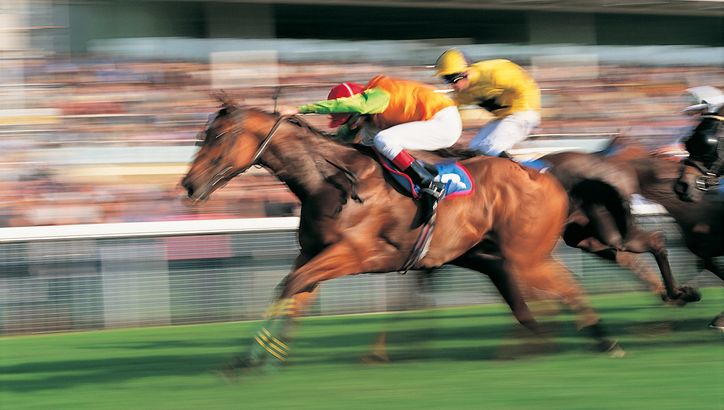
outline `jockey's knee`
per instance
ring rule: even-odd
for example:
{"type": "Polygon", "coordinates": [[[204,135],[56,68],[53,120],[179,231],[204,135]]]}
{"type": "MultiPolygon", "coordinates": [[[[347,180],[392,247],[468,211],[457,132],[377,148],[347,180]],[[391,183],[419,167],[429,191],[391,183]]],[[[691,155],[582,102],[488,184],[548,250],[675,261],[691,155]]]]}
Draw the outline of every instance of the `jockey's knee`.
{"type": "Polygon", "coordinates": [[[405,148],[396,144],[390,143],[390,136],[383,131],[381,131],[375,135],[373,140],[374,146],[382,155],[391,160],[398,154],[405,148]]]}
{"type": "Polygon", "coordinates": [[[440,133],[439,147],[435,149],[449,148],[455,144],[460,138],[460,133],[450,132],[445,132],[441,134],[440,133]]]}

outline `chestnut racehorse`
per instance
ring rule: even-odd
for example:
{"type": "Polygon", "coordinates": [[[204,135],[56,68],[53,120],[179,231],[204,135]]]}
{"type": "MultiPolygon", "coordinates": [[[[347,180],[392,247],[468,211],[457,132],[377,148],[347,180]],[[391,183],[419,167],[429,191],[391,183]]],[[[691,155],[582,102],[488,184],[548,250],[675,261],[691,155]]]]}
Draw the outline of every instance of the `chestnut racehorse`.
{"type": "MultiPolygon", "coordinates": [[[[311,293],[320,282],[348,275],[399,271],[415,246],[422,227],[416,223],[417,203],[392,186],[378,161],[359,146],[338,143],[297,117],[287,118],[222,100],[222,106],[201,134],[202,144],[182,182],[192,200],[205,199],[229,180],[254,165],[263,166],[288,186],[302,203],[298,235],[300,252],[291,271],[279,285],[279,299],[269,310],[268,318],[256,336],[252,351],[243,364],[256,365],[285,361],[288,353],[290,317],[300,314],[311,293]]],[[[411,269],[432,269],[448,263],[479,271],[489,276],[520,323],[537,334],[540,330],[522,295],[533,289],[555,295],[577,313],[578,328],[589,330],[602,351],[618,350],[616,343],[606,337],[597,315],[588,302],[585,293],[566,268],[551,255],[564,226],[568,211],[567,193],[554,178],[502,158],[477,157],[461,161],[472,177],[475,186],[470,194],[442,200],[438,207],[435,226],[427,252],[411,269]]]]}

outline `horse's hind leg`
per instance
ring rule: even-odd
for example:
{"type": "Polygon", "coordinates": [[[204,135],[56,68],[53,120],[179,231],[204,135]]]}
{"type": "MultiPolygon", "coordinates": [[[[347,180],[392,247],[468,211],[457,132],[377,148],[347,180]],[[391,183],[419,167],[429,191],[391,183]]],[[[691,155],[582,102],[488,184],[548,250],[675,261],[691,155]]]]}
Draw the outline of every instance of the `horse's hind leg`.
{"type": "Polygon", "coordinates": [[[620,251],[612,249],[595,254],[605,259],[609,259],[615,262],[619,265],[632,271],[641,281],[645,283],[650,291],[655,294],[665,296],[666,294],[666,288],[661,279],[658,272],[656,272],[652,265],[645,260],[641,254],[625,251],[620,251]]]}
{"type": "Polygon", "coordinates": [[[577,329],[587,331],[596,341],[598,350],[609,352],[613,356],[621,356],[624,352],[615,341],[609,339],[603,326],[597,314],[591,305],[582,287],[575,281],[571,272],[553,257],[549,257],[540,263],[536,264],[528,264],[516,270],[519,274],[519,282],[525,285],[527,289],[533,292],[537,290],[557,296],[560,300],[570,307],[577,317],[577,329]]]}
{"type": "Polygon", "coordinates": [[[504,260],[477,252],[473,250],[452,261],[453,264],[483,273],[490,277],[492,282],[508,305],[518,322],[535,334],[541,336],[543,334],[538,323],[529,309],[517,284],[508,270],[506,269],[504,260]]]}
{"type": "MultiPolygon", "coordinates": [[[[360,360],[364,363],[370,364],[387,363],[391,360],[387,352],[388,338],[388,330],[382,330],[376,336],[370,351],[362,356],[360,360]]],[[[421,271],[415,272],[416,277],[415,282],[417,286],[417,290],[421,293],[426,292],[431,285],[431,278],[435,268],[421,271]]],[[[425,295],[415,295],[420,297],[416,298],[420,304],[413,307],[416,309],[426,309],[430,307],[431,303],[425,295]]],[[[385,319],[385,325],[390,328],[390,324],[399,323],[399,317],[396,315],[391,315],[385,319]]],[[[429,337],[429,332],[423,331],[426,337],[429,337]]]]}

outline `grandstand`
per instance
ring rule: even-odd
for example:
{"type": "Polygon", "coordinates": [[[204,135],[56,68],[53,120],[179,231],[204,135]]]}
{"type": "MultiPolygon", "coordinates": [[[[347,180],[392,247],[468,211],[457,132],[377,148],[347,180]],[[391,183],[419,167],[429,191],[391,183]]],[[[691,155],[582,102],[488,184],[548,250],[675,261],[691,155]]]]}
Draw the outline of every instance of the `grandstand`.
{"type": "MultiPolygon", "coordinates": [[[[534,138],[515,151],[527,156],[559,149],[594,150],[614,134],[625,131],[651,147],[674,142],[690,124],[679,110],[686,105],[681,91],[694,85],[724,86],[723,3],[707,1],[581,2],[548,0],[519,2],[451,0],[433,3],[418,1],[289,1],[207,2],[125,1],[63,2],[15,1],[0,11],[4,24],[0,53],[0,180],[0,226],[12,226],[295,215],[296,199],[261,169],[235,181],[202,207],[184,207],[176,185],[194,151],[194,138],[216,105],[208,92],[221,87],[247,102],[269,109],[324,98],[329,86],[340,81],[363,81],[380,72],[443,86],[433,78],[429,65],[447,46],[459,46],[475,59],[507,57],[527,66],[543,88],[543,121],[534,138]]],[[[467,111],[465,140],[488,117],[479,111],[467,111]]],[[[324,128],[324,117],[310,117],[311,123],[324,128]]]]}
{"type": "MultiPolygon", "coordinates": [[[[557,150],[597,150],[613,135],[624,132],[651,146],[673,143],[691,123],[679,112],[686,104],[682,92],[688,87],[706,84],[724,88],[723,3],[703,1],[574,2],[561,0],[495,1],[282,1],[212,2],[190,1],[121,1],[67,2],[19,0],[0,8],[0,105],[0,294],[0,334],[258,318],[276,281],[286,272],[295,252],[293,218],[298,212],[296,198],[274,178],[259,168],[237,179],[203,205],[187,207],[177,186],[195,149],[195,137],[217,105],[209,91],[222,89],[245,102],[269,109],[324,98],[330,86],[341,81],[363,82],[379,73],[420,80],[444,88],[432,75],[430,65],[443,49],[457,45],[475,59],[507,57],[527,66],[543,89],[543,122],[532,137],[513,152],[523,158],[557,150]],[[285,226],[273,232],[247,231],[248,218],[285,217],[285,226]],[[223,228],[209,219],[224,219],[223,228]]],[[[315,313],[343,313],[402,309],[409,304],[411,280],[390,275],[364,279],[366,289],[386,289],[386,297],[372,300],[360,292],[352,296],[343,281],[330,285],[315,313]]],[[[561,250],[567,262],[596,291],[641,289],[618,273],[571,250],[561,250]]],[[[477,303],[495,300],[491,289],[473,295],[465,289],[479,285],[480,277],[443,271],[436,304],[477,303]]],[[[644,224],[667,227],[675,272],[689,272],[682,280],[704,285],[669,220],[657,213],[639,216],[644,224]]],[[[465,141],[488,117],[484,111],[465,111],[465,141]]],[[[311,124],[325,128],[325,117],[309,117],[311,124]]]]}

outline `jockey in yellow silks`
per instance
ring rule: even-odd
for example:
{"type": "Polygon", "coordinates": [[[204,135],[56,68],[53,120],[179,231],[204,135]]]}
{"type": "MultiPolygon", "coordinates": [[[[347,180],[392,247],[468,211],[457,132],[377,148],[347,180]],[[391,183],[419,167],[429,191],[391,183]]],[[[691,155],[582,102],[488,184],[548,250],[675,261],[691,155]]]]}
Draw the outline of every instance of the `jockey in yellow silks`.
{"type": "Polygon", "coordinates": [[[300,106],[295,111],[299,113],[331,114],[330,127],[339,127],[337,136],[343,138],[360,134],[363,144],[372,146],[421,187],[422,198],[426,199],[432,209],[444,194],[444,185],[434,177],[424,164],[410,155],[406,150],[435,150],[450,147],[460,138],[462,131],[462,120],[453,100],[429,86],[420,82],[398,79],[381,75],[375,77],[365,86],[348,82],[337,85],[330,92],[327,100],[300,106]]]}
{"type": "Polygon", "coordinates": [[[488,155],[498,155],[529,136],[533,129],[540,124],[541,100],[540,90],[535,80],[522,68],[509,60],[501,59],[481,61],[471,64],[460,50],[450,49],[440,56],[435,64],[436,76],[440,77],[453,88],[455,101],[460,105],[478,105],[492,113],[496,118],[483,126],[469,144],[469,148],[488,155]]]}

